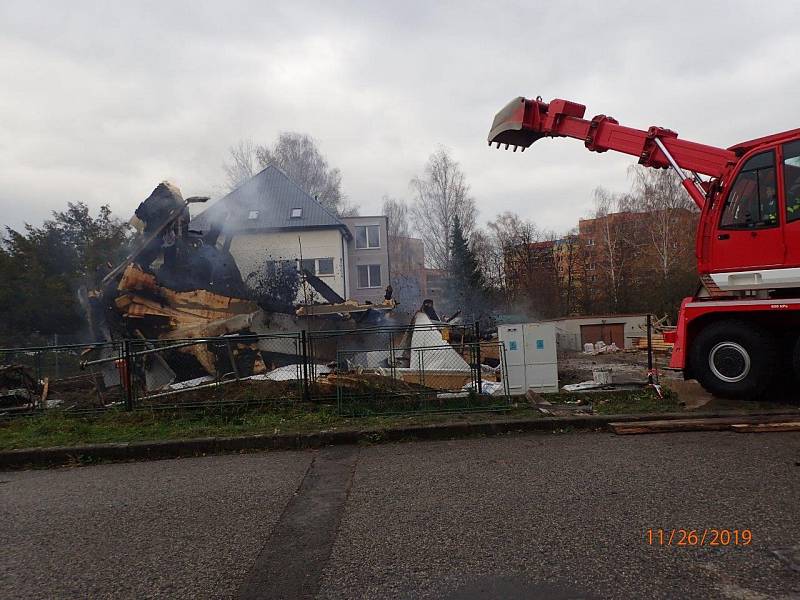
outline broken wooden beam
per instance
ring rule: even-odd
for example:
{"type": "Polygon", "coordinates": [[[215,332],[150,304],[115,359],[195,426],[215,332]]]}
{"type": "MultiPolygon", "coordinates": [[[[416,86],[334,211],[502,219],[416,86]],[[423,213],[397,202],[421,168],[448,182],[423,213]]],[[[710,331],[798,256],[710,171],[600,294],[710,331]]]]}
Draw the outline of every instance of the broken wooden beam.
{"type": "Polygon", "coordinates": [[[392,310],[397,306],[395,300],[388,300],[378,304],[361,304],[353,300],[348,300],[344,302],[333,304],[305,305],[298,308],[296,312],[296,316],[311,316],[320,315],[343,314],[368,311],[373,310],[385,311],[392,310]]]}
{"type": "Polygon", "coordinates": [[[732,430],[734,425],[749,425],[775,423],[787,423],[787,415],[772,416],[700,418],[694,418],[667,420],[659,420],[632,422],[612,422],[607,425],[613,432],[620,435],[679,432],[714,431],[732,430]]]}

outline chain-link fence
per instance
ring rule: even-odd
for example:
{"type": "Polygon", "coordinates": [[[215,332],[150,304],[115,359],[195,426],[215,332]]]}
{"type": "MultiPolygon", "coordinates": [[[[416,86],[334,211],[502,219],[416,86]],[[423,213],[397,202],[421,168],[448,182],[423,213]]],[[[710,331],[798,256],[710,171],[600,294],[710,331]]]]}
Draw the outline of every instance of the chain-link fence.
{"type": "Polygon", "coordinates": [[[495,348],[502,354],[502,344],[469,342],[458,347],[438,345],[432,346],[393,346],[387,349],[363,351],[339,351],[337,361],[337,371],[328,378],[335,382],[337,391],[337,408],[340,413],[354,416],[406,412],[434,412],[480,410],[507,407],[509,400],[506,378],[502,372],[503,361],[495,366],[482,363],[480,353],[495,348]]]}
{"type": "Polygon", "coordinates": [[[369,328],[345,331],[299,331],[285,334],[237,335],[192,339],[126,340],[107,343],[0,349],[0,415],[5,417],[56,408],[76,413],[100,411],[115,407],[131,410],[262,404],[330,404],[342,415],[383,414],[397,412],[463,410],[508,407],[509,400],[501,365],[502,345],[482,340],[475,326],[430,326],[407,328],[369,328]]]}

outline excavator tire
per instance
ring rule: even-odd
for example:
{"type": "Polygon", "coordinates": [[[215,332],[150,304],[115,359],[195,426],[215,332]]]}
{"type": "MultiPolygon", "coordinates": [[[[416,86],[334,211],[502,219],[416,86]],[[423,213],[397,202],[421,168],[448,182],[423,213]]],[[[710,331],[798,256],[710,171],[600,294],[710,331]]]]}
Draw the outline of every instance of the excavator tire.
{"type": "Polygon", "coordinates": [[[698,333],[693,344],[690,357],[694,375],[706,390],[719,397],[754,400],[762,397],[773,382],[778,362],[778,347],[776,338],[767,330],[757,325],[743,320],[730,319],[711,323],[698,333]]]}
{"type": "Polygon", "coordinates": [[[800,337],[799,335],[793,345],[791,355],[791,366],[794,375],[793,384],[800,384],[800,337]]]}

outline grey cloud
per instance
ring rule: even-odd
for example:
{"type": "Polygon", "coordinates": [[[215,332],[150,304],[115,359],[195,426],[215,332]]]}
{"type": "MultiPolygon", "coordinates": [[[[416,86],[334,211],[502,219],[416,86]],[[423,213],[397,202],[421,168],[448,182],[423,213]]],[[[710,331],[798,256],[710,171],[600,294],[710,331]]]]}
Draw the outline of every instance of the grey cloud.
{"type": "Polygon", "coordinates": [[[283,129],[307,132],[316,138],[332,164],[342,169],[345,193],[366,212],[378,211],[382,194],[409,198],[408,182],[439,143],[449,147],[465,169],[484,221],[507,209],[535,219],[542,227],[565,230],[591,209],[591,191],[597,185],[626,190],[628,157],[588,154],[580,144],[563,140],[542,141],[523,155],[488,150],[484,139],[494,113],[516,94],[568,98],[587,104],[587,114],[606,113],[634,126],[664,125],[691,139],[721,146],[797,126],[792,117],[800,79],[795,3],[716,2],[402,3],[127,2],[3,2],[0,6],[0,76],[5,88],[0,97],[0,205],[5,223],[15,227],[40,220],[69,200],[84,200],[95,206],[109,202],[116,213],[126,218],[159,180],[172,178],[189,194],[218,194],[224,177],[220,167],[229,146],[244,136],[270,143],[283,129]]]}

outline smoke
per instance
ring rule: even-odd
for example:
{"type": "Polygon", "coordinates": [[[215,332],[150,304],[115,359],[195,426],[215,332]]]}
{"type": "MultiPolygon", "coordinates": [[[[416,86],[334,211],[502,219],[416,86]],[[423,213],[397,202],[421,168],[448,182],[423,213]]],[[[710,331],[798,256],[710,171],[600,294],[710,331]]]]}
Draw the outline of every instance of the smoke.
{"type": "Polygon", "coordinates": [[[286,260],[270,260],[266,259],[262,266],[256,271],[249,273],[246,282],[252,298],[262,309],[276,312],[293,313],[297,297],[300,290],[301,282],[300,274],[297,269],[294,261],[286,260]]]}

